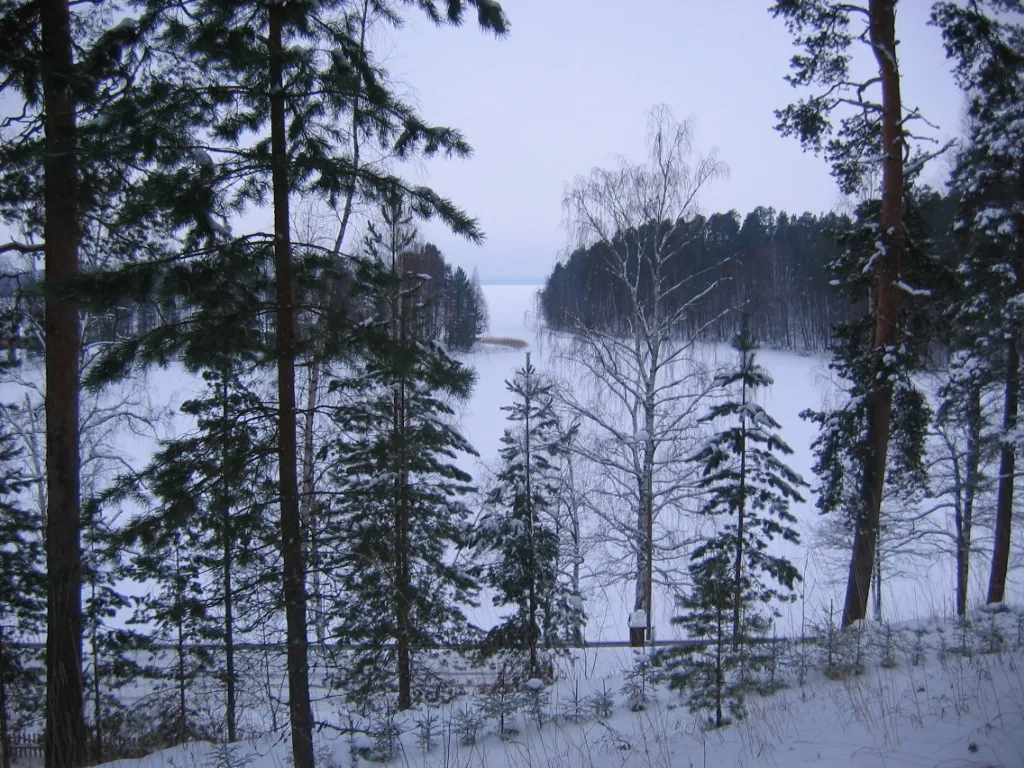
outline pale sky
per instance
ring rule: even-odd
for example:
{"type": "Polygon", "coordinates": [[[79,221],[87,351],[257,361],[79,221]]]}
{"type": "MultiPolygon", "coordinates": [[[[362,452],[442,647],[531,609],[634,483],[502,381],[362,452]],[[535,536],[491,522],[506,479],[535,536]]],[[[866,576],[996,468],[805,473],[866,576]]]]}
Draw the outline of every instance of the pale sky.
{"type": "MultiPolygon", "coordinates": [[[[678,118],[696,118],[695,146],[703,152],[715,147],[731,172],[700,199],[704,213],[737,209],[741,216],[759,204],[793,212],[832,210],[841,201],[824,160],[802,152],[798,142],[775,133],[773,112],[798,95],[784,80],[794,48],[783,23],[769,16],[767,0],[501,0],[512,25],[510,36],[498,41],[468,23],[461,29],[437,29],[411,11],[409,24],[394,35],[384,63],[398,80],[407,85],[427,120],[461,129],[475,152],[468,160],[434,160],[413,174],[478,217],[488,240],[479,248],[449,234],[440,226],[424,226],[424,235],[439,246],[450,262],[478,270],[483,281],[544,277],[568,243],[562,224],[561,197],[568,181],[593,167],[612,165],[616,153],[642,161],[647,113],[655,104],[668,104],[678,118]]],[[[905,106],[916,105],[938,129],[929,132],[943,142],[959,133],[963,103],[944,54],[938,30],[926,24],[931,0],[900,0],[897,24],[905,106]]],[[[939,158],[925,171],[924,180],[941,184],[949,163],[939,158]]]]}

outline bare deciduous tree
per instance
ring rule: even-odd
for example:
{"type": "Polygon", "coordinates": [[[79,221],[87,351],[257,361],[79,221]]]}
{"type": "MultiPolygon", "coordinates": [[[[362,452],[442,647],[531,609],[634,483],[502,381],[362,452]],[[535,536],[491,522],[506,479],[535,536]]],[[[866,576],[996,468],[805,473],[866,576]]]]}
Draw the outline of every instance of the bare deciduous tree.
{"type": "Polygon", "coordinates": [[[578,176],[567,189],[563,203],[570,237],[575,246],[603,245],[613,294],[607,298],[619,304],[620,312],[579,317],[570,336],[556,341],[556,354],[586,386],[566,387],[563,404],[579,419],[587,435],[573,446],[578,457],[601,467],[602,486],[593,496],[591,506],[610,548],[620,551],[633,566],[630,572],[608,567],[603,573],[614,579],[635,578],[634,609],[646,612],[647,632],[651,637],[655,572],[669,566],[687,546],[685,528],[678,524],[659,526],[661,516],[685,511],[692,492],[692,469],[685,465],[699,433],[697,421],[703,400],[712,392],[712,382],[695,348],[701,329],[687,331],[687,318],[718,282],[703,282],[703,289],[695,289],[700,269],[686,260],[686,245],[698,234],[694,221],[699,193],[727,171],[715,154],[693,155],[691,122],[677,122],[667,107],[659,106],[650,113],[647,162],[635,165],[622,157],[613,169],[594,169],[589,176],[578,176]]]}

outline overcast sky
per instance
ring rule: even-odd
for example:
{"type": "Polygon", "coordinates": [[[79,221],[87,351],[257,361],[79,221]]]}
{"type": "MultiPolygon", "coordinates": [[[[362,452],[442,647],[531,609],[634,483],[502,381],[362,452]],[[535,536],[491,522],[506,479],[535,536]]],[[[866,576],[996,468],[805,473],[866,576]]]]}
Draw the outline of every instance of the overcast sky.
{"type": "MultiPolygon", "coordinates": [[[[840,200],[824,160],[802,152],[798,142],[775,133],[773,111],[798,95],[784,80],[794,48],[783,23],[769,16],[767,0],[501,0],[513,27],[509,36],[498,41],[469,24],[460,29],[438,29],[414,15],[388,46],[385,66],[405,85],[428,120],[462,129],[475,151],[469,160],[433,160],[413,174],[478,217],[488,239],[482,247],[469,244],[432,225],[423,229],[453,263],[478,270],[483,281],[544,277],[568,243],[562,225],[561,197],[568,181],[594,167],[612,165],[616,153],[642,161],[647,113],[655,104],[668,104],[678,118],[696,118],[695,146],[703,152],[716,147],[731,173],[700,198],[703,212],[738,210],[742,215],[760,204],[794,212],[831,210],[840,200]]],[[[917,106],[939,129],[930,133],[942,141],[959,133],[963,100],[952,79],[937,29],[926,25],[931,0],[901,0],[897,22],[904,103],[917,106]]],[[[941,183],[949,164],[938,159],[925,174],[925,181],[941,183]]]]}

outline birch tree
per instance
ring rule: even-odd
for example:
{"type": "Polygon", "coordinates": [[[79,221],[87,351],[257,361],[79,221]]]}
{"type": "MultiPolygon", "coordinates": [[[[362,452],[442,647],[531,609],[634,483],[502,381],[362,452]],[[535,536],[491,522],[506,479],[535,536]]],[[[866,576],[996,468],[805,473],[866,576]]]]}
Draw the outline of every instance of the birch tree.
{"type": "Polygon", "coordinates": [[[652,636],[653,592],[656,571],[666,574],[665,567],[686,548],[686,532],[678,522],[662,527],[659,522],[663,515],[685,511],[695,478],[684,462],[694,446],[699,406],[713,387],[695,352],[698,333],[684,331],[689,314],[718,283],[714,280],[699,292],[692,289],[696,269],[686,258],[686,244],[698,234],[693,224],[699,193],[727,170],[716,154],[694,155],[692,122],[678,122],[664,106],[653,109],[649,118],[646,162],[635,164],[621,157],[613,169],[595,169],[587,176],[578,176],[569,186],[563,202],[570,237],[581,248],[599,244],[604,250],[603,266],[612,287],[608,300],[619,310],[603,317],[577,315],[569,336],[558,344],[559,353],[577,377],[590,382],[589,388],[566,388],[564,404],[590,435],[574,444],[579,457],[602,467],[605,483],[593,508],[613,551],[623,554],[632,567],[627,571],[613,565],[605,571],[610,578],[634,580],[634,610],[646,611],[648,636],[652,636]]]}

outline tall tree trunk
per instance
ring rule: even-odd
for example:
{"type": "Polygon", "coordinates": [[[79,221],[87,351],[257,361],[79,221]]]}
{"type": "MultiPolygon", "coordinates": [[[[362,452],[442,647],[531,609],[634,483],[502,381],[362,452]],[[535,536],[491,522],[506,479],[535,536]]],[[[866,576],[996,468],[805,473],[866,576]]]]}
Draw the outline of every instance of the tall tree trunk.
{"type": "MultiPolygon", "coordinates": [[[[394,396],[394,410],[393,425],[399,447],[394,529],[395,541],[395,582],[398,635],[396,639],[398,686],[398,710],[411,709],[411,591],[409,561],[409,481],[407,445],[410,416],[408,410],[406,382],[404,378],[394,396]]],[[[396,293],[393,311],[393,336],[397,344],[406,344],[409,338],[409,319],[403,289],[404,268],[401,262],[401,254],[392,252],[392,268],[396,283],[396,293]]],[[[393,232],[392,243],[397,242],[397,237],[393,232]]]]}
{"type": "Polygon", "coordinates": [[[321,369],[323,364],[319,356],[315,355],[308,367],[306,404],[304,411],[302,467],[302,488],[300,504],[300,516],[308,534],[303,541],[307,548],[307,560],[311,581],[310,595],[313,615],[312,622],[317,642],[322,646],[326,638],[326,624],[323,612],[323,601],[317,535],[317,524],[315,506],[315,446],[314,433],[321,369]]]}
{"type": "Polygon", "coordinates": [[[287,659],[292,751],[295,768],[314,768],[311,708],[309,692],[305,578],[297,474],[297,437],[295,391],[294,306],[289,218],[289,192],[285,105],[282,64],[283,50],[282,40],[285,10],[281,2],[269,6],[269,60],[271,127],[271,152],[275,239],[276,327],[278,390],[278,436],[280,527],[287,637],[287,659]]]}
{"type": "Polygon", "coordinates": [[[222,422],[224,426],[224,438],[222,442],[221,468],[222,484],[222,532],[223,560],[222,587],[224,595],[224,634],[225,652],[226,722],[228,743],[237,742],[236,691],[233,605],[234,599],[232,574],[234,541],[226,471],[228,461],[227,452],[227,439],[232,438],[228,429],[229,407],[228,374],[225,369],[222,376],[222,422]]]}
{"type": "MultiPolygon", "coordinates": [[[[1017,425],[1020,394],[1020,329],[1015,327],[1007,342],[1003,435],[1000,453],[1000,474],[998,488],[994,545],[987,599],[988,603],[1004,602],[1005,597],[1005,584],[1009,563],[1015,472],[1016,447],[1013,436],[1017,425]]],[[[1024,214],[1018,214],[1015,218],[1017,237],[1017,251],[1015,255],[1015,281],[1018,294],[1024,287],[1024,214]]],[[[1018,171],[1018,204],[1024,197],[1024,161],[1018,171]]]]}
{"type": "Polygon", "coordinates": [[[537,634],[537,602],[536,588],[537,566],[534,529],[535,519],[533,506],[531,460],[531,435],[530,412],[531,405],[530,358],[530,353],[526,352],[526,378],[524,392],[525,410],[524,433],[524,449],[525,488],[527,503],[527,537],[528,557],[527,570],[529,575],[528,596],[528,623],[527,627],[529,648],[529,658],[531,675],[538,675],[537,634]]]}
{"type": "Polygon", "coordinates": [[[1016,452],[1011,435],[1017,424],[1019,405],[1020,373],[1020,361],[1017,338],[1008,340],[1005,379],[1003,434],[1000,450],[1000,463],[996,510],[995,537],[987,598],[987,603],[995,603],[1004,601],[1005,582],[1008,570],[1013,506],[1016,452]]]}
{"type": "MultiPolygon", "coordinates": [[[[882,92],[882,142],[883,146],[881,231],[884,249],[877,259],[874,349],[880,359],[884,349],[897,344],[900,295],[895,283],[899,278],[906,236],[903,213],[904,187],[902,112],[899,71],[896,58],[895,15],[896,0],[869,0],[870,39],[878,66],[882,92]]],[[[887,379],[872,389],[869,397],[866,440],[870,454],[865,462],[860,499],[861,506],[855,531],[842,623],[846,626],[866,616],[877,542],[892,414],[892,389],[887,379]]]]}
{"type": "MultiPolygon", "coordinates": [[[[742,596],[742,563],[744,544],[744,533],[746,492],[746,462],[747,422],[745,414],[745,407],[747,403],[747,389],[745,381],[742,388],[741,402],[744,408],[740,428],[740,444],[739,501],[737,511],[737,532],[735,560],[733,622],[733,646],[734,650],[738,649],[740,642],[741,606],[742,596]]],[[[746,355],[744,351],[744,366],[746,367],[746,355]]]]}
{"type": "MultiPolygon", "coordinates": [[[[187,739],[187,710],[186,687],[185,642],[183,622],[180,617],[177,622],[177,662],[178,706],[178,735],[177,744],[183,744],[187,739]]],[[[179,593],[179,600],[184,600],[184,595],[179,593]]]]}
{"type": "Polygon", "coordinates": [[[967,417],[968,439],[966,451],[966,466],[962,505],[957,505],[955,514],[957,573],[957,615],[962,618],[966,617],[969,568],[972,540],[973,512],[977,489],[981,455],[982,429],[981,387],[976,385],[971,388],[968,396],[967,417]]]}
{"type": "MultiPolygon", "coordinates": [[[[45,305],[47,522],[46,534],[48,595],[47,604],[47,680],[45,761],[48,768],[76,768],[84,763],[86,755],[83,682],[81,664],[82,642],[79,446],[79,363],[80,331],[77,304],[48,294],[45,305]]],[[[70,13],[67,0],[41,0],[45,129],[44,181],[45,191],[45,283],[52,290],[78,273],[77,230],[77,168],[75,152],[75,106],[72,91],[73,61],[70,13]]]]}

